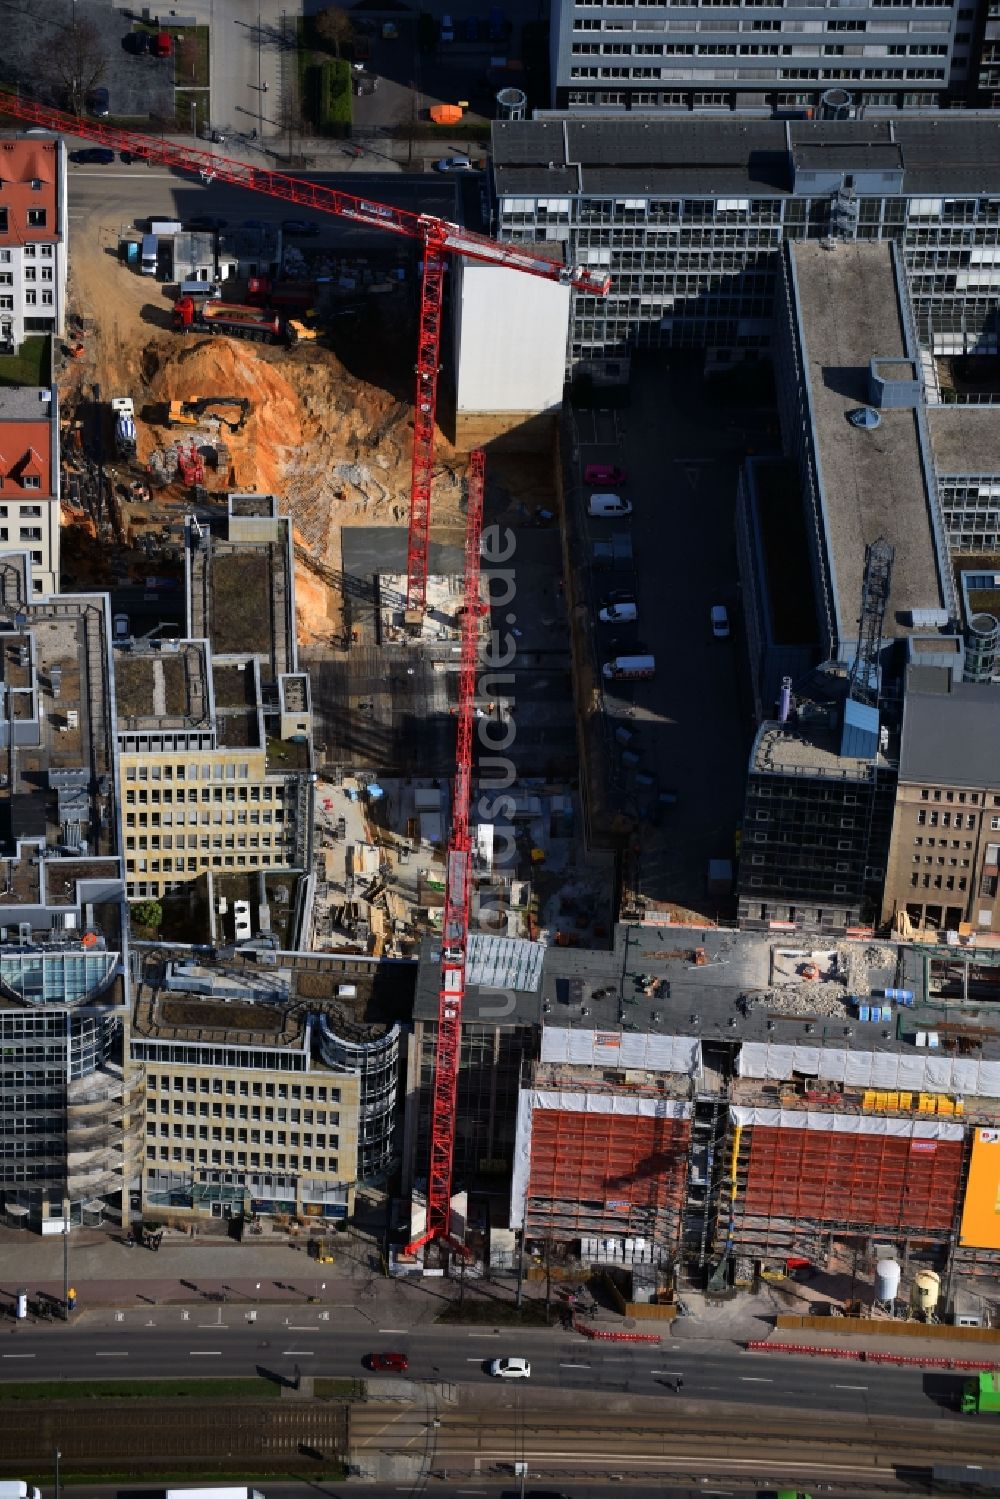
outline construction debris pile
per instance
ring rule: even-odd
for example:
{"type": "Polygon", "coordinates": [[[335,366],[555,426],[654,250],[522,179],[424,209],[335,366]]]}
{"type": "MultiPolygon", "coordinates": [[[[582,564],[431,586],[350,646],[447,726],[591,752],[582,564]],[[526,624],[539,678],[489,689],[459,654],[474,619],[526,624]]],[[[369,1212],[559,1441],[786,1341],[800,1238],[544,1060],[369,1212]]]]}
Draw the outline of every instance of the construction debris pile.
{"type": "Polygon", "coordinates": [[[775,1014],[841,1018],[847,1014],[852,1000],[869,998],[874,990],[892,982],[895,960],[895,950],[875,944],[863,947],[844,943],[829,951],[804,953],[775,948],[772,958],[772,986],[741,997],[740,1007],[745,1015],[762,1009],[775,1014]]]}

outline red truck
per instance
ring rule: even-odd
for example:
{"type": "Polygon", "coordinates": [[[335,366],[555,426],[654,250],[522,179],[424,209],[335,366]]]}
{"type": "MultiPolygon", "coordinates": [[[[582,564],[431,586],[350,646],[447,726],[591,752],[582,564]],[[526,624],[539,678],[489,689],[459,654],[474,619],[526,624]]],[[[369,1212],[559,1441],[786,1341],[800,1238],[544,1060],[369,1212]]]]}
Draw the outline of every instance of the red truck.
{"type": "Polygon", "coordinates": [[[267,277],[250,277],[247,284],[247,302],[256,306],[265,306],[285,312],[305,312],[315,305],[317,289],[313,282],[273,282],[267,277]]]}
{"type": "Polygon", "coordinates": [[[190,297],[182,297],[175,302],[173,315],[174,327],[180,331],[208,332],[270,343],[280,340],[283,330],[282,319],[275,313],[263,307],[227,303],[222,301],[204,301],[190,297]]]}

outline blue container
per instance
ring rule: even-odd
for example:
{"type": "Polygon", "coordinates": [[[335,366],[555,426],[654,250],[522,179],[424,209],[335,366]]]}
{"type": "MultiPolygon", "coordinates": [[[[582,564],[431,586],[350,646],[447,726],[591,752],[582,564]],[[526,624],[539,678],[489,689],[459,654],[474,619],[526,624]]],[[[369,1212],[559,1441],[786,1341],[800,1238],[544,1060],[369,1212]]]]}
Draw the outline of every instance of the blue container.
{"type": "Polygon", "coordinates": [[[881,1007],[873,1005],[871,1008],[871,1020],[873,1023],[877,1023],[881,1021],[881,1007]]]}
{"type": "Polygon", "coordinates": [[[860,1022],[868,1022],[870,1017],[870,1009],[869,1005],[863,1003],[859,1003],[858,1008],[858,1017],[860,1022]]]}
{"type": "Polygon", "coordinates": [[[913,991],[906,989],[887,988],[882,991],[884,996],[887,1000],[894,1001],[906,1006],[911,1006],[913,1003],[913,991]]]}

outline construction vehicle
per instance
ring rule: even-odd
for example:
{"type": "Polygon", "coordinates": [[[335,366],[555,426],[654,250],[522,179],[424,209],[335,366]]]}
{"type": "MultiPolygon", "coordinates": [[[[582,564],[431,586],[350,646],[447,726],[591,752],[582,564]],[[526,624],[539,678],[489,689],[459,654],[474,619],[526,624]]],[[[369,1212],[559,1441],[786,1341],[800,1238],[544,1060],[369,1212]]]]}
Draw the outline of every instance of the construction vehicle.
{"type": "Polygon", "coordinates": [[[319,335],[319,329],[300,319],[289,319],[286,325],[286,340],[290,348],[300,344],[318,341],[319,335]]]}
{"type": "Polygon", "coordinates": [[[992,1413],[1000,1413],[1000,1375],[992,1372],[979,1372],[964,1381],[960,1403],[960,1412],[977,1414],[992,1413]]]}
{"type": "Polygon", "coordinates": [[[205,475],[204,462],[196,444],[192,441],[189,445],[178,444],[176,450],[178,468],[181,480],[186,485],[204,485],[205,475]]]}
{"type": "Polygon", "coordinates": [[[313,282],[273,282],[267,277],[249,277],[247,284],[247,301],[250,305],[267,307],[280,312],[307,311],[315,305],[318,287],[313,282]]]}
{"type": "Polygon", "coordinates": [[[239,337],[261,342],[275,342],[282,336],[282,322],[280,317],[264,308],[218,301],[197,302],[191,297],[181,297],[174,303],[174,327],[182,332],[195,331],[239,337]]]}
{"type": "Polygon", "coordinates": [[[186,400],[173,400],[169,402],[166,424],[169,427],[198,425],[200,418],[216,407],[236,407],[239,412],[238,418],[234,421],[220,415],[217,419],[232,433],[238,433],[243,430],[251,410],[251,402],[245,398],[220,396],[216,397],[196,397],[186,400]]]}
{"type": "Polygon", "coordinates": [[[114,423],[115,452],[122,458],[133,458],[136,453],[136,432],[133,401],[127,397],[116,397],[111,400],[110,405],[114,423]]]}

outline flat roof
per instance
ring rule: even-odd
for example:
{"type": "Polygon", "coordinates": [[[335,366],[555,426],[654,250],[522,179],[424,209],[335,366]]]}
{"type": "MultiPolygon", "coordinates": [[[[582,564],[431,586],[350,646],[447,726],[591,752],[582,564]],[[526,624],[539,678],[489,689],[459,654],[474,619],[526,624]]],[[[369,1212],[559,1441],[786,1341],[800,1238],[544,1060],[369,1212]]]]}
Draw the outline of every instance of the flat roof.
{"type": "Polygon", "coordinates": [[[815,240],[788,243],[797,289],[797,303],[825,504],[826,541],[834,585],[838,631],[842,640],[855,640],[861,603],[866,546],[883,537],[894,549],[889,605],[885,615],[884,635],[891,638],[908,632],[902,617],[914,609],[942,608],[943,602],[915,411],[883,409],[881,425],[873,431],[855,429],[847,420],[848,412],[868,402],[869,360],[907,357],[891,243],[838,243],[831,251],[815,240]]]}
{"type": "Polygon", "coordinates": [[[899,780],[934,785],[981,787],[1000,785],[1000,764],[996,748],[1000,732],[1000,688],[991,684],[953,683],[950,672],[911,670],[907,676],[899,764],[899,780]]]}
{"type": "Polygon", "coordinates": [[[1000,194],[1000,122],[985,118],[927,117],[834,122],[725,118],[603,118],[596,120],[571,115],[534,120],[494,122],[492,137],[494,175],[498,194],[562,193],[701,196],[743,191],[762,196],[793,193],[793,154],[800,166],[815,169],[823,164],[842,170],[903,170],[904,196],[1000,194]]]}
{"type": "Polygon", "coordinates": [[[829,717],[799,722],[765,722],[759,728],[751,756],[752,768],[758,772],[810,774],[868,781],[872,776],[875,764],[888,764],[881,755],[865,758],[845,756],[840,753],[841,735],[840,709],[832,706],[829,717]]]}
{"type": "Polygon", "coordinates": [[[936,468],[939,475],[994,475],[1000,473],[1000,422],[995,408],[957,405],[929,406],[927,416],[936,468]]]}
{"type": "Polygon", "coordinates": [[[115,656],[116,705],[119,727],[131,729],[154,724],[158,729],[208,727],[210,720],[208,669],[204,642],[177,641],[152,645],[142,649],[118,649],[115,656]]]}
{"type": "Polygon", "coordinates": [[[12,386],[0,388],[0,421],[42,421],[49,422],[53,419],[54,407],[51,388],[47,386],[12,386]]]}

